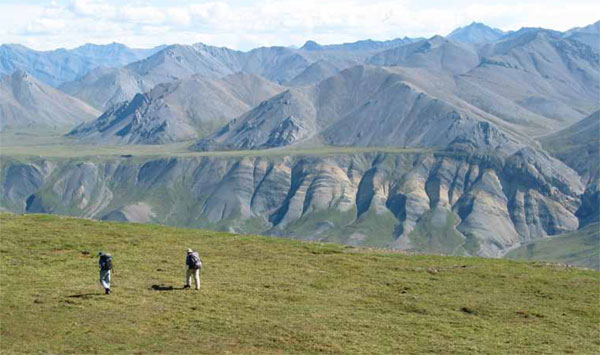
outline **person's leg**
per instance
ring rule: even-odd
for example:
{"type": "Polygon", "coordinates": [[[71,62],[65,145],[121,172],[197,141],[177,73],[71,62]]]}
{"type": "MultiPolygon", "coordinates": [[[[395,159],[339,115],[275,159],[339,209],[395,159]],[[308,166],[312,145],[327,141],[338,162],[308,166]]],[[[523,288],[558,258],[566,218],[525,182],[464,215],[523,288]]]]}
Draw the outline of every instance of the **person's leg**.
{"type": "Polygon", "coordinates": [[[106,292],[107,293],[109,292],[110,288],[110,270],[100,270],[100,281],[102,285],[106,292]]]}
{"type": "Polygon", "coordinates": [[[195,269],[194,271],[195,281],[196,290],[199,290],[200,286],[200,281],[199,274],[200,270],[199,269],[195,269]]]}
{"type": "Polygon", "coordinates": [[[188,268],[187,270],[186,268],[186,280],[185,287],[190,287],[191,284],[192,270],[188,268]]]}

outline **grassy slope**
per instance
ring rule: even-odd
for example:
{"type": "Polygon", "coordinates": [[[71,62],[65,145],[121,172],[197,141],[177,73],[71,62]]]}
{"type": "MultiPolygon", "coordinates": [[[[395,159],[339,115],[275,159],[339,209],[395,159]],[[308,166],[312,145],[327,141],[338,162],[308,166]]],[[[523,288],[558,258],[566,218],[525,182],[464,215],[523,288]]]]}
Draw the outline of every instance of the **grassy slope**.
{"type": "Polygon", "coordinates": [[[222,233],[144,225],[109,223],[41,215],[20,216],[1,214],[1,285],[0,332],[2,353],[180,353],[185,350],[203,353],[299,353],[324,352],[339,353],[594,353],[600,346],[598,297],[600,292],[600,273],[593,271],[491,259],[407,255],[325,244],[314,244],[284,239],[229,235],[222,233]],[[190,290],[151,291],[152,284],[182,286],[184,250],[189,247],[200,249],[206,266],[201,275],[202,287],[200,292],[190,290]],[[113,253],[115,269],[113,294],[104,297],[97,282],[97,260],[94,255],[100,250],[113,253]]]}
{"type": "Polygon", "coordinates": [[[529,243],[509,252],[506,257],[511,259],[532,260],[542,260],[586,267],[600,269],[600,223],[593,223],[579,230],[561,235],[544,239],[529,243]]]}

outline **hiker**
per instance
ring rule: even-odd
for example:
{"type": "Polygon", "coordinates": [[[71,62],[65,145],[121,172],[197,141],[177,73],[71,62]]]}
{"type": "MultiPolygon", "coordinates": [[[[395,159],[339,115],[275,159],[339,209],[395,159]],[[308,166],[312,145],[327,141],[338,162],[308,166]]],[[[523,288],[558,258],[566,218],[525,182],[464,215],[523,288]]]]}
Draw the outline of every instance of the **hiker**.
{"type": "Polygon", "coordinates": [[[196,291],[200,289],[200,282],[199,273],[202,266],[202,261],[200,256],[198,252],[195,252],[191,249],[187,249],[186,264],[187,268],[186,273],[186,283],[183,288],[190,288],[191,284],[191,279],[194,275],[196,291]]]}
{"type": "Polygon", "coordinates": [[[99,256],[100,276],[100,281],[102,285],[105,290],[105,294],[111,294],[110,284],[111,280],[112,260],[112,256],[110,254],[106,254],[100,251],[98,255],[99,256]]]}

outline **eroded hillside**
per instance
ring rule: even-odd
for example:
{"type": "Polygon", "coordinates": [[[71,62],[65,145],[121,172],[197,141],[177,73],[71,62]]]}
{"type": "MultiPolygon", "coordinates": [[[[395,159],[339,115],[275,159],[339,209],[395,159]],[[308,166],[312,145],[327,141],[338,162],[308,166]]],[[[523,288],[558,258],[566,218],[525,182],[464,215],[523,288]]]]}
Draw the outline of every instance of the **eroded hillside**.
{"type": "Polygon", "coordinates": [[[500,256],[519,243],[578,229],[578,213],[584,188],[578,175],[564,164],[529,148],[525,148],[504,159],[491,155],[472,155],[446,152],[341,154],[333,156],[282,155],[278,156],[212,157],[29,159],[4,159],[2,163],[2,206],[10,211],[64,214],[102,219],[160,223],[172,225],[296,237],[304,239],[332,241],[355,245],[383,246],[401,249],[464,255],[500,256]]]}

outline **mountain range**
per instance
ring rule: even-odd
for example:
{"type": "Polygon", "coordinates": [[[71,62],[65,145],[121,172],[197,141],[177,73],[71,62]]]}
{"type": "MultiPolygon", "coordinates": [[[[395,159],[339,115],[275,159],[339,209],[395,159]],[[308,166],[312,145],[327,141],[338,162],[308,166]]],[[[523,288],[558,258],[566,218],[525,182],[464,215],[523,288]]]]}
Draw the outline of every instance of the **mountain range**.
{"type": "Polygon", "coordinates": [[[9,74],[17,70],[26,71],[41,81],[51,86],[59,87],[62,83],[79,79],[93,69],[100,66],[109,67],[119,67],[142,59],[161,50],[165,46],[160,46],[149,49],[142,49],[130,48],[117,42],[105,45],[88,44],[69,50],[63,48],[50,51],[38,51],[16,44],[0,44],[0,74],[9,74]]]}
{"type": "Polygon", "coordinates": [[[3,45],[0,60],[5,73],[0,84],[0,126],[3,130],[60,127],[67,141],[97,148],[186,144],[189,157],[171,156],[109,159],[100,161],[6,160],[0,167],[2,208],[20,212],[46,212],[267,234],[430,252],[498,256],[531,241],[576,230],[600,221],[599,157],[600,125],[600,56],[597,43],[600,38],[599,23],[563,32],[531,27],[507,33],[476,22],[443,36],[323,45],[308,40],[302,47],[261,47],[246,52],[200,44],[163,46],[143,51],[114,44],[31,54],[22,46],[3,45]],[[331,147],[352,149],[352,154],[321,155],[331,147]],[[318,154],[305,156],[294,153],[308,149],[318,154]]]}
{"type": "Polygon", "coordinates": [[[152,144],[169,143],[197,138],[209,133],[263,101],[284,90],[281,86],[253,74],[240,73],[227,76],[221,79],[213,79],[198,75],[179,80],[158,85],[145,94],[138,94],[130,101],[114,106],[94,121],[84,123],[73,130],[69,135],[89,142],[108,143],[123,143],[152,144]]]}

